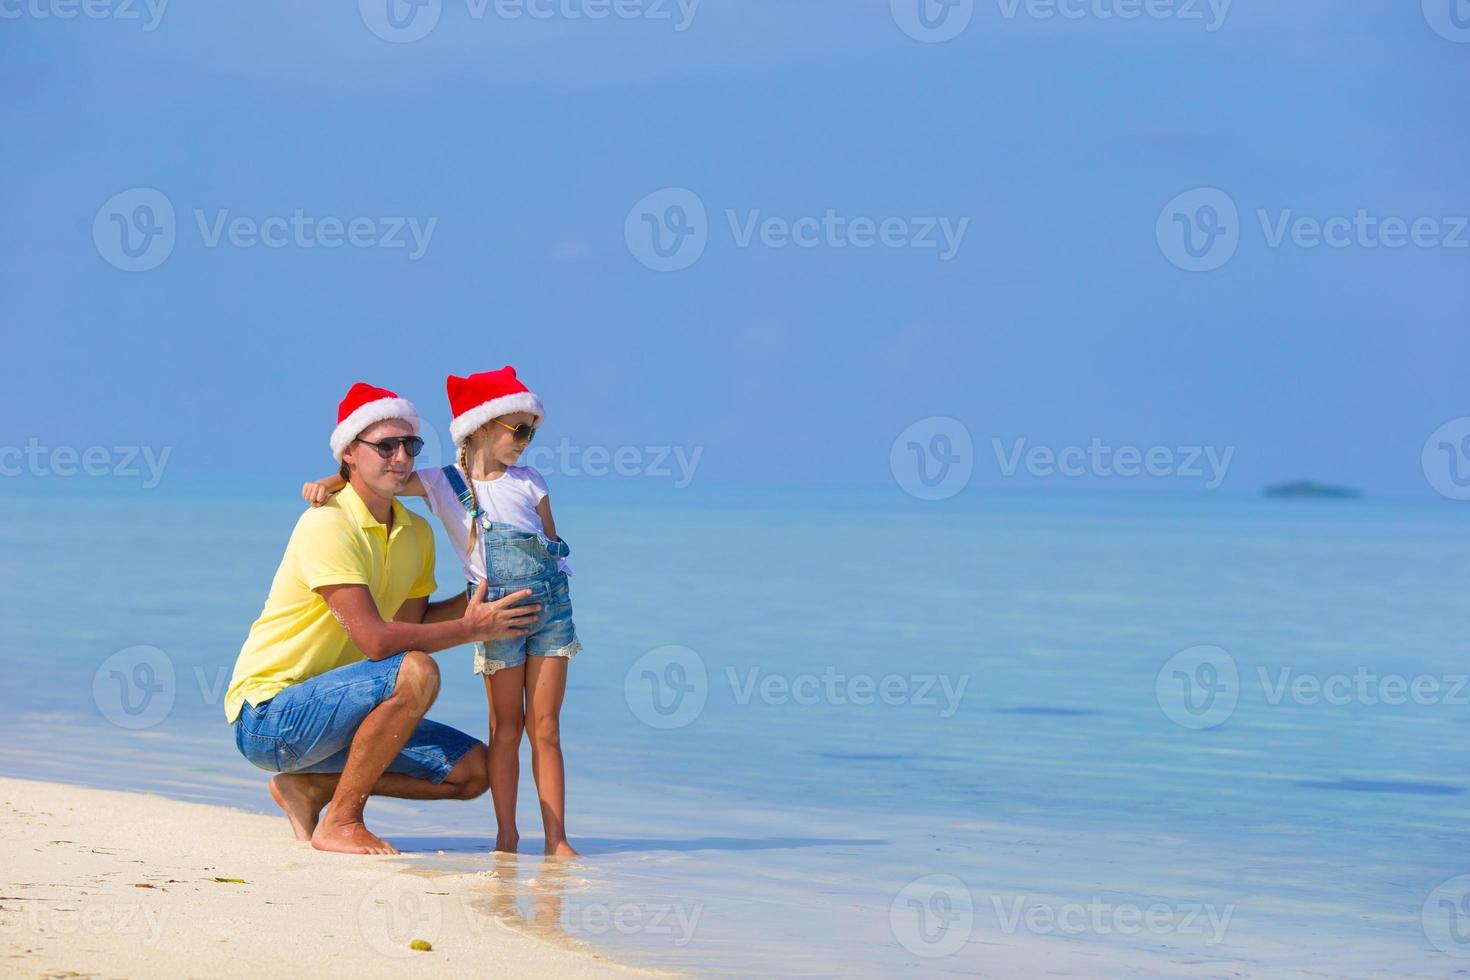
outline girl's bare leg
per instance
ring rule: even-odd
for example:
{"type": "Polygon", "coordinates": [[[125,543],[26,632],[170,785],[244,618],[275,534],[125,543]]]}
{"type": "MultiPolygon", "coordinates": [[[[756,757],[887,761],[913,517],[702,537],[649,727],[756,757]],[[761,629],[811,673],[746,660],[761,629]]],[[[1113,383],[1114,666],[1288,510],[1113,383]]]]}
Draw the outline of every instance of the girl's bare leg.
{"type": "Polygon", "coordinates": [[[517,851],[519,837],[516,825],[516,811],[519,775],[519,748],[524,730],[525,664],[483,675],[490,712],[489,779],[497,825],[496,851],[517,851]]]}
{"type": "Polygon", "coordinates": [[[559,718],[566,686],[568,659],[561,657],[532,656],[528,658],[526,669],[526,720],[530,730],[533,770],[539,797],[545,835],[545,852],[546,856],[569,857],[578,855],[566,840],[565,819],[565,774],[560,742],[559,718]]]}

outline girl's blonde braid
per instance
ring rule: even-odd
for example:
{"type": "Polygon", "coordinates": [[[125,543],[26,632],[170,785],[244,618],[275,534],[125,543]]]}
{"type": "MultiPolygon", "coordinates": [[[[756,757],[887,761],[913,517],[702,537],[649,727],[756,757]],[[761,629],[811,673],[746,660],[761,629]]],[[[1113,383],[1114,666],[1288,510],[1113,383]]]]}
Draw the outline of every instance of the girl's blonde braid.
{"type": "MultiPolygon", "coordinates": [[[[469,440],[468,438],[459,445],[457,460],[458,466],[465,478],[467,486],[471,494],[475,493],[473,478],[468,463],[467,447],[469,440]]],[[[472,511],[470,533],[468,541],[468,555],[472,557],[477,547],[478,523],[472,511]]]]}

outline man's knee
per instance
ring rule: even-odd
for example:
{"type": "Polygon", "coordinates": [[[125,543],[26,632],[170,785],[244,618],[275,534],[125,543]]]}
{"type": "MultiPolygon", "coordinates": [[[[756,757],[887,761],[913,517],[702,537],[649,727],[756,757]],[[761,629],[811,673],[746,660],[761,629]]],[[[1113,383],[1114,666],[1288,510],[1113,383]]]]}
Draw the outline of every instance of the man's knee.
{"type": "Polygon", "coordinates": [[[440,683],[440,670],[436,661],[429,655],[421,651],[410,651],[404,654],[398,673],[393,696],[409,698],[422,713],[426,712],[438,695],[440,683]]]}
{"type": "Polygon", "coordinates": [[[458,798],[466,800],[477,798],[488,790],[490,784],[488,758],[486,746],[476,744],[455,766],[449,777],[458,790],[458,798]]]}

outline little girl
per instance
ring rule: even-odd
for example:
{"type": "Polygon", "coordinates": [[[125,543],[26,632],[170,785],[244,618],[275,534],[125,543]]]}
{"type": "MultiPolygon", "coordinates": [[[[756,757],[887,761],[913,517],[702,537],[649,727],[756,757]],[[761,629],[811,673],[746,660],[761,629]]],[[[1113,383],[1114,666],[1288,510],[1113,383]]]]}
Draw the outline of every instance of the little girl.
{"type": "MultiPolygon", "coordinates": [[[[401,493],[425,497],[432,512],[439,518],[464,563],[469,596],[486,581],[486,602],[526,588],[533,592],[527,600],[543,606],[538,623],[525,635],[476,646],[474,671],[483,676],[490,710],[490,751],[491,787],[498,826],[496,850],[517,850],[516,800],[519,777],[519,747],[524,727],[530,728],[533,772],[539,795],[547,856],[567,857],[578,853],[567,843],[564,818],[564,764],[560,746],[559,716],[566,685],[568,661],[581,650],[572,618],[566,558],[570,548],[557,534],[544,479],[534,467],[516,465],[545,416],[542,404],[507,365],[502,370],[446,379],[453,420],[449,431],[458,449],[457,465],[417,471],[401,493]]],[[[339,476],[307,484],[302,495],[315,506],[342,486],[339,476]]]]}

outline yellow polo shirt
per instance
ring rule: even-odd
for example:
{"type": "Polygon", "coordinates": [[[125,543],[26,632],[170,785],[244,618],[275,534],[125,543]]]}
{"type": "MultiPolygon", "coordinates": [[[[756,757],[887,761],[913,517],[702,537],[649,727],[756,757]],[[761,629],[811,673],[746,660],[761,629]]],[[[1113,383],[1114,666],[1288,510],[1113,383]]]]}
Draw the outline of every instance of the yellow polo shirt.
{"type": "Polygon", "coordinates": [[[391,531],[374,518],[350,484],[320,507],[307,510],[298,520],[272,584],[264,609],[252,626],[238,658],[225,699],[226,720],[234,723],[246,701],[257,705],[298,682],[365,659],[316,589],[337,584],[367,585],[383,619],[391,620],[406,599],[430,596],[435,589],[433,536],[429,524],[394,499],[391,531]]]}

